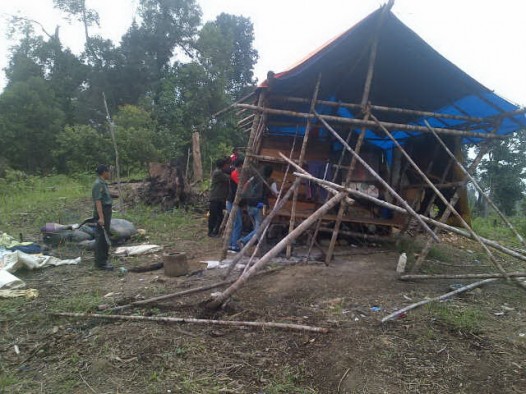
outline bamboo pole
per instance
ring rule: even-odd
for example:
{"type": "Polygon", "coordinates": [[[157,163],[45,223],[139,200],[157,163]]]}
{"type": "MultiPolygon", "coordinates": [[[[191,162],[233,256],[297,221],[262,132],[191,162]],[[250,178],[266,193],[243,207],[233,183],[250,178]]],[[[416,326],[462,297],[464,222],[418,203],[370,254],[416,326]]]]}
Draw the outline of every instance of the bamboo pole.
{"type": "MultiPolygon", "coordinates": [[[[333,233],[332,234],[328,250],[325,257],[325,264],[327,267],[332,259],[333,254],[344,212],[346,207],[344,203],[342,202],[339,207],[333,233]]],[[[345,182],[345,187],[349,187],[356,164],[356,156],[353,156],[351,160],[350,167],[348,170],[345,182]]],[[[366,131],[366,127],[362,127],[359,137],[355,146],[355,151],[358,156],[361,150],[365,135],[366,131]]],[[[370,115],[368,109],[363,119],[367,120],[370,115]]],[[[371,68],[374,63],[371,63],[369,71],[371,71],[371,68]]],[[[368,89],[364,94],[365,99],[365,93],[369,94],[368,89]]],[[[370,83],[365,85],[369,87],[370,90],[370,83]]],[[[376,45],[374,48],[376,53],[376,45]]]]}
{"type": "Polygon", "coordinates": [[[381,322],[384,323],[390,320],[392,320],[398,317],[402,314],[408,311],[429,303],[435,301],[442,301],[455,295],[468,291],[486,284],[494,282],[499,280],[495,278],[491,278],[476,282],[453,291],[440,296],[429,299],[426,299],[408,306],[399,310],[398,310],[383,318],[381,322]]]}
{"type": "MultiPolygon", "coordinates": [[[[345,188],[342,186],[329,181],[322,180],[312,176],[302,169],[293,163],[294,168],[299,172],[294,172],[294,175],[303,178],[319,183],[331,193],[335,195],[339,192],[345,192],[352,196],[366,200],[376,204],[376,205],[387,208],[398,213],[409,215],[409,213],[403,208],[371,196],[367,194],[356,190],[345,188]]],[[[441,229],[467,238],[472,239],[471,234],[463,230],[446,224],[423,215],[418,215],[422,220],[429,224],[437,227],[441,229]]],[[[518,259],[522,261],[526,261],[526,256],[514,250],[501,245],[495,241],[480,237],[481,240],[487,245],[505,254],[518,259]]]]}
{"type": "MultiPolygon", "coordinates": [[[[408,280],[431,279],[477,279],[500,278],[505,278],[504,275],[497,273],[488,273],[490,274],[482,273],[477,274],[428,274],[414,274],[402,275],[398,278],[401,280],[408,280]]],[[[508,277],[526,278],[526,272],[509,272],[508,277]]]]}
{"type": "Polygon", "coordinates": [[[244,257],[250,248],[254,245],[257,240],[259,240],[266,229],[273,219],[283,207],[289,199],[293,193],[295,189],[299,186],[300,182],[299,180],[295,180],[295,181],[291,187],[284,196],[280,200],[276,202],[275,206],[262,222],[259,228],[254,235],[234,257],[231,262],[226,274],[225,273],[225,277],[228,276],[237,263],[244,257]]]}
{"type": "MultiPolygon", "coordinates": [[[[390,0],[388,4],[383,9],[378,21],[375,33],[371,46],[368,68],[364,85],[364,89],[361,102],[362,110],[365,109],[364,121],[368,120],[370,116],[370,109],[365,107],[369,99],[377,53],[377,49],[379,40],[379,34],[387,12],[391,9],[394,4],[394,0],[390,0]]],[[[346,207],[343,201],[339,206],[336,221],[327,253],[325,257],[325,264],[328,265],[332,259],[332,257],[337,239],[343,215],[346,207]]],[[[350,167],[348,171],[344,185],[348,188],[356,165],[356,156],[353,156],[351,160],[350,167]]],[[[366,131],[366,127],[362,126],[361,131],[355,146],[355,151],[358,156],[360,154],[366,131]]]]}
{"type": "Polygon", "coordinates": [[[505,270],[492,253],[490,249],[481,241],[478,235],[451,204],[429,179],[418,166],[399,143],[385,127],[381,125],[377,118],[372,115],[373,120],[377,123],[387,136],[395,145],[411,164],[412,166],[422,178],[431,188],[439,198],[457,218],[465,229],[467,230],[482,247],[496,268],[508,279],[509,278],[505,270]]]}
{"type": "MultiPolygon", "coordinates": [[[[312,119],[308,118],[306,126],[305,131],[298,161],[301,167],[305,158],[305,155],[309,138],[310,131],[312,124],[312,119]]],[[[289,233],[293,231],[295,224],[296,209],[298,196],[298,189],[295,188],[292,201],[291,215],[289,223],[289,233]]],[[[313,94],[311,103],[310,108],[311,115],[315,109],[315,104],[319,91],[321,80],[321,72],[318,76],[317,80],[313,94]]],[[[290,258],[292,251],[292,244],[288,244],[286,251],[286,257],[290,258]]]]}
{"type": "MultiPolygon", "coordinates": [[[[413,115],[416,117],[430,117],[438,119],[445,119],[460,120],[475,123],[479,123],[487,121],[487,118],[478,117],[463,115],[456,115],[439,113],[427,111],[423,111],[403,108],[391,107],[375,105],[371,105],[371,110],[373,111],[397,113],[409,115],[413,115]]],[[[316,104],[333,107],[340,107],[361,110],[363,106],[360,104],[339,102],[323,100],[317,100],[316,104]]],[[[305,98],[275,95],[270,98],[274,101],[281,101],[297,103],[306,103],[310,101],[305,98]]]]}
{"type": "Polygon", "coordinates": [[[106,117],[109,127],[114,150],[115,154],[115,159],[118,190],[119,192],[119,211],[122,212],[124,211],[123,195],[121,187],[120,168],[120,164],[119,153],[116,139],[115,130],[115,125],[110,115],[106,99],[105,93],[102,91],[104,105],[106,112],[106,117]]]}
{"type": "Polygon", "coordinates": [[[181,323],[194,324],[215,325],[245,327],[250,327],[273,328],[288,330],[294,330],[324,333],[329,332],[328,328],[302,325],[287,323],[264,322],[244,321],[220,320],[214,320],[190,318],[160,317],[145,316],[125,315],[110,315],[100,314],[78,313],[72,313],[63,312],[59,313],[50,313],[51,316],[62,317],[68,317],[88,319],[93,318],[97,319],[139,321],[150,321],[166,323],[181,323]]]}
{"type": "Polygon", "coordinates": [[[455,155],[451,151],[426,120],[424,122],[430,130],[439,143],[444,149],[447,153],[455,162],[457,166],[463,173],[472,183],[477,190],[486,200],[513,233],[522,245],[526,247],[526,243],[523,237],[519,234],[515,228],[509,221],[489,196],[485,193],[471,174],[465,169],[463,165],[456,160],[455,155]]]}
{"type": "MultiPolygon", "coordinates": [[[[388,183],[383,180],[379,174],[377,174],[375,170],[359,156],[323,118],[319,117],[319,118],[322,123],[333,135],[360,163],[393,197],[404,207],[435,240],[439,243],[439,240],[436,234],[430,228],[410,206],[388,183]]],[[[320,115],[316,113],[317,117],[320,115]]]]}
{"type": "MultiPolygon", "coordinates": [[[[251,158],[251,153],[252,155],[255,142],[255,138],[260,126],[261,128],[260,122],[262,118],[261,114],[257,114],[254,118],[246,150],[245,160],[244,160],[240,176],[239,184],[227,222],[223,236],[223,245],[221,253],[220,260],[224,260],[226,257],[230,239],[232,232],[234,220],[239,209],[239,203],[241,199],[242,189],[247,180],[247,170],[250,164],[251,158]]],[[[263,90],[259,93],[258,102],[258,107],[264,104],[265,100],[265,91],[263,90]]]]}
{"type": "Polygon", "coordinates": [[[207,305],[207,308],[214,309],[221,305],[245,284],[252,275],[259,269],[263,267],[270,262],[270,260],[276,256],[291,242],[306,231],[311,225],[315,223],[317,219],[325,214],[342,200],[346,197],[346,193],[339,193],[328,201],[309,217],[301,223],[291,232],[254,264],[248,271],[244,273],[229,287],[207,305]]]}
{"type": "MultiPolygon", "coordinates": [[[[282,115],[305,119],[311,119],[318,116],[309,113],[305,113],[287,110],[282,110],[254,105],[242,104],[238,104],[237,107],[253,110],[263,114],[282,115]]],[[[435,130],[440,134],[453,135],[467,137],[471,137],[479,139],[495,139],[500,140],[505,139],[508,137],[499,135],[468,131],[450,128],[440,128],[435,130]]],[[[375,128],[377,124],[373,121],[366,121],[359,119],[347,118],[329,115],[320,115],[319,115],[319,119],[357,126],[364,126],[368,128],[375,128]]],[[[425,133],[429,133],[429,130],[424,126],[411,125],[388,122],[381,122],[382,125],[388,128],[392,129],[425,133]]]]}

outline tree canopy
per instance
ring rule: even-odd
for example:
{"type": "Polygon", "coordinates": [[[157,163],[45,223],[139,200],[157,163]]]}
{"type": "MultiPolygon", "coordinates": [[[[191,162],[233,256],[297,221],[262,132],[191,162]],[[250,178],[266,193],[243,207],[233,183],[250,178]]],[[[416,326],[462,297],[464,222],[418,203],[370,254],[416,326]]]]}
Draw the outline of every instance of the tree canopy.
{"type": "Polygon", "coordinates": [[[85,0],[53,0],[55,8],[61,11],[66,22],[78,24],[85,37],[85,51],[77,55],[62,44],[59,25],[51,35],[38,22],[18,16],[11,21],[11,31],[18,39],[11,51],[9,65],[6,70],[7,86],[0,96],[0,137],[7,147],[3,152],[9,166],[30,173],[89,171],[97,162],[114,161],[102,95],[106,94],[109,110],[114,118],[124,172],[136,170],[151,160],[165,160],[181,158],[186,155],[194,129],[201,132],[206,155],[214,156],[216,152],[208,147],[240,144],[243,138],[233,126],[234,120],[228,116],[211,123],[211,115],[225,107],[254,86],[253,67],[257,59],[257,52],[253,47],[254,34],[251,21],[241,16],[222,14],[212,21],[202,22],[202,11],[195,0],[139,0],[133,21],[118,43],[93,34],[92,27],[101,23],[97,9],[87,8],[85,0]]]}

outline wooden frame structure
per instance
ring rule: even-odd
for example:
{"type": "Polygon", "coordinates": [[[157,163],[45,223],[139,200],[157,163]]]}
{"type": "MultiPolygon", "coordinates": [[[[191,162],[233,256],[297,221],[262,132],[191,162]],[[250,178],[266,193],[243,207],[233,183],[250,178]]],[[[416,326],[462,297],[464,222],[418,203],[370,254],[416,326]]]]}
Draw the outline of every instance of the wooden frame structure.
{"type": "MultiPolygon", "coordinates": [[[[515,118],[525,113],[526,109],[507,111],[496,107],[498,113],[488,116],[476,116],[459,110],[456,114],[372,104],[370,92],[376,65],[379,32],[394,1],[390,2],[380,10],[375,33],[371,37],[361,102],[357,104],[320,99],[324,84],[324,73],[318,73],[310,97],[285,96],[273,90],[273,73],[269,73],[267,84],[256,91],[256,101],[251,103],[239,102],[234,105],[243,117],[239,124],[244,128],[251,121],[250,135],[240,182],[245,182],[247,168],[270,164],[273,168],[285,198],[274,201],[268,218],[251,242],[234,258],[231,267],[245,255],[252,244],[264,238],[270,221],[280,223],[288,232],[277,244],[252,266],[252,259],[236,282],[209,304],[213,307],[220,305],[244,284],[249,277],[284,249],[290,258],[294,241],[305,232],[310,233],[311,249],[321,228],[332,229],[332,237],[324,261],[330,264],[342,223],[349,227],[341,233],[361,234],[365,237],[389,234],[391,228],[407,229],[409,221],[417,223],[429,239],[414,266],[414,271],[421,267],[433,243],[439,242],[438,231],[449,231],[478,241],[498,272],[490,275],[512,281],[522,288],[526,287],[517,273],[509,273],[489,248],[522,261],[526,261],[526,250],[510,249],[496,242],[482,238],[472,230],[467,204],[466,183],[471,182],[497,212],[525,247],[524,240],[475,181],[472,175],[493,141],[506,137],[497,133],[503,121],[517,122],[519,127],[525,127],[515,118]],[[380,138],[384,138],[393,144],[391,163],[387,166],[385,157],[366,138],[366,131],[371,131],[380,138]],[[460,148],[462,139],[483,145],[468,169],[464,167],[460,148]],[[272,134],[269,129],[276,125],[304,130],[301,143],[296,144],[296,137],[272,134]],[[424,118],[424,125],[389,121],[392,114],[424,118]],[[321,112],[328,107],[333,109],[350,108],[361,114],[352,118],[321,112]],[[402,144],[394,134],[405,131],[409,137],[402,144]],[[431,211],[432,204],[439,204],[441,212],[435,218],[431,211]],[[298,110],[294,105],[309,105],[308,112],[298,110]],[[433,150],[422,152],[421,145],[433,145],[433,150]],[[341,149],[336,151],[330,149],[336,142],[341,149]],[[434,119],[434,127],[426,119],[434,119]],[[451,226],[460,225],[463,229],[451,226]]],[[[240,197],[236,195],[231,214],[227,222],[222,253],[224,259],[240,197]]]]}

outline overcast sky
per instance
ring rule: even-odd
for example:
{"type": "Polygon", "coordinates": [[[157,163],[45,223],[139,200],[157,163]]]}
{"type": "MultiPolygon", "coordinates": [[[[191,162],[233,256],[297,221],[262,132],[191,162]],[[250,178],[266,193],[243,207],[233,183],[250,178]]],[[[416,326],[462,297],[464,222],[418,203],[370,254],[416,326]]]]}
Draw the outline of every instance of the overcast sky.
{"type": "MultiPolygon", "coordinates": [[[[396,0],[393,10],[394,14],[443,55],[480,82],[505,98],[522,106],[526,105],[526,25],[524,21],[526,14],[526,0],[396,0]]],[[[250,17],[255,27],[255,45],[260,57],[255,69],[256,77],[261,81],[265,78],[267,70],[282,71],[334,36],[349,28],[382,5],[386,1],[378,0],[197,0],[203,9],[203,21],[212,20],[222,12],[250,17]]],[[[80,24],[69,25],[52,6],[52,0],[0,0],[0,13],[4,16],[8,14],[20,14],[41,22],[48,31],[53,31],[57,24],[61,25],[61,40],[76,53],[82,51],[84,35],[80,24]]],[[[93,32],[117,42],[131,23],[137,0],[87,0],[88,6],[97,10],[101,17],[101,29],[93,32]]],[[[0,23],[0,68],[5,68],[8,62],[8,48],[13,44],[5,38],[5,23],[0,23]]],[[[5,86],[3,72],[0,87],[5,86]]]]}

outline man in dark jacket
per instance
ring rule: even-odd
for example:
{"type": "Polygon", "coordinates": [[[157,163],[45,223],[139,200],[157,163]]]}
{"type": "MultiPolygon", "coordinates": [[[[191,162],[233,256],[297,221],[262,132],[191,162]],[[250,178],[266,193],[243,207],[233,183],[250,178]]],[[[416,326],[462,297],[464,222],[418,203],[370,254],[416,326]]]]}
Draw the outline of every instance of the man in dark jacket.
{"type": "Polygon", "coordinates": [[[212,174],[211,185],[209,197],[208,237],[217,237],[219,232],[219,228],[223,219],[223,211],[225,208],[225,203],[228,196],[229,190],[230,177],[228,173],[229,165],[229,160],[225,159],[216,160],[216,168],[212,174]]]}
{"type": "Polygon", "coordinates": [[[95,268],[109,271],[113,270],[113,266],[108,261],[109,246],[108,239],[112,214],[112,198],[109,191],[108,185],[106,181],[111,178],[109,169],[106,165],[102,164],[97,167],[96,172],[98,176],[93,185],[92,190],[92,197],[94,204],[94,217],[97,223],[95,238],[95,268]]]}

